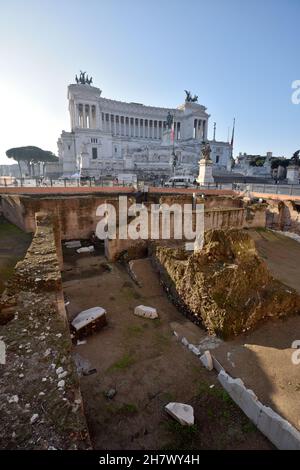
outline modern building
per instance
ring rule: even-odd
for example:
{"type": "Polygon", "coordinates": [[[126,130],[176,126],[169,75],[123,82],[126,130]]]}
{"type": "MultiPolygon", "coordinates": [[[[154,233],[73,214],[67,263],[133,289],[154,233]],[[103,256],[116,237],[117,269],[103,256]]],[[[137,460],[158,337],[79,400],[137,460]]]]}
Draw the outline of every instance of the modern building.
{"type": "MultiPolygon", "coordinates": [[[[191,174],[198,175],[198,164],[203,144],[208,142],[207,135],[208,131],[209,115],[205,107],[197,102],[197,97],[191,97],[190,93],[186,92],[187,96],[185,102],[176,108],[155,107],[133,102],[129,103],[104,98],[100,89],[91,85],[91,80],[86,78],[81,72],[80,79],[76,78],[77,83],[68,86],[68,97],[71,128],[69,132],[63,131],[58,140],[58,153],[63,174],[70,175],[79,172],[90,176],[115,175],[119,172],[131,172],[157,176],[170,175],[173,167],[172,162],[176,161],[175,170],[176,174],[191,174]]],[[[228,142],[219,142],[214,139],[210,142],[211,150],[211,159],[216,170],[226,171],[231,169],[232,148],[228,142]]]]}

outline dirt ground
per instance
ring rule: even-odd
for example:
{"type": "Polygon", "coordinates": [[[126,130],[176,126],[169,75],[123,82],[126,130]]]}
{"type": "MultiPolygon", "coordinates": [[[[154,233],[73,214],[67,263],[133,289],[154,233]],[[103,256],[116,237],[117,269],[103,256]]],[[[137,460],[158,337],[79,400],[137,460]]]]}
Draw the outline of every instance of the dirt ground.
{"type": "MultiPolygon", "coordinates": [[[[108,325],[99,332],[88,338],[86,344],[74,345],[74,357],[81,371],[81,387],[86,415],[94,448],[99,449],[268,449],[273,447],[257,430],[231,400],[227,393],[219,386],[215,372],[207,372],[197,358],[177,341],[173,333],[174,325],[184,326],[187,321],[166,296],[148,259],[134,261],[133,269],[141,287],[135,283],[121,264],[107,264],[105,257],[100,253],[78,255],[75,251],[64,248],[64,269],[63,276],[64,292],[69,303],[67,309],[70,320],[81,310],[95,306],[104,307],[107,311],[108,325]],[[192,404],[195,412],[195,426],[183,428],[164,412],[163,408],[170,400],[192,404]],[[141,304],[157,307],[159,314],[159,320],[146,320],[133,315],[134,307],[141,304]],[[110,400],[105,395],[109,389],[116,389],[116,395],[110,400]]],[[[190,327],[205,336],[204,332],[189,322],[190,327]]]]}
{"type": "Polygon", "coordinates": [[[24,232],[14,225],[8,222],[4,217],[0,216],[0,295],[5,287],[4,283],[12,276],[15,265],[18,261],[23,258],[31,242],[32,236],[24,232]]]}

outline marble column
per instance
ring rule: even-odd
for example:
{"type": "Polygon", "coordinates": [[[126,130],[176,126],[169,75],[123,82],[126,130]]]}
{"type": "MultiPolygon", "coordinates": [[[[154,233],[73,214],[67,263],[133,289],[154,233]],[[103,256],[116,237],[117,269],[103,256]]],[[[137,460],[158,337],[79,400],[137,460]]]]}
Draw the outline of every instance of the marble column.
{"type": "Polygon", "coordinates": [[[206,122],[207,121],[203,120],[203,125],[202,136],[202,140],[205,140],[206,128],[206,122]]]}
{"type": "Polygon", "coordinates": [[[82,114],[83,118],[82,116],[82,127],[84,128],[86,127],[85,120],[85,116],[86,118],[85,113],[85,105],[83,105],[83,109],[82,114]]]}
{"type": "Polygon", "coordinates": [[[78,127],[80,126],[79,115],[79,105],[77,105],[79,104],[75,105],[75,120],[74,127],[78,127]]]}

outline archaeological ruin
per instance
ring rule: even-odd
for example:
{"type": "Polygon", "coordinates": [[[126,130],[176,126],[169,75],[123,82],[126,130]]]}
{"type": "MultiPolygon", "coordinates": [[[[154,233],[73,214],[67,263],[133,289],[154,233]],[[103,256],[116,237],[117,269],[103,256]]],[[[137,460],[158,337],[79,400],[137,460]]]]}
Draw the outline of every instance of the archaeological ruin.
{"type": "Polygon", "coordinates": [[[4,449],[159,449],[164,448],[251,449],[300,449],[299,380],[291,359],[300,324],[300,298],[298,265],[300,258],[300,198],[226,190],[210,190],[151,188],[141,193],[129,187],[101,188],[0,188],[0,273],[2,290],[0,300],[0,340],[4,350],[0,364],[0,383],[1,409],[0,447],[4,449]],[[138,230],[154,226],[151,206],[188,208],[193,228],[196,222],[198,204],[203,208],[203,247],[177,233],[184,233],[185,222],[170,211],[168,237],[164,236],[163,216],[158,217],[158,234],[156,238],[121,237],[135,218],[129,213],[124,216],[119,212],[120,196],[126,197],[128,206],[137,202],[144,211],[144,220],[137,225],[138,230]],[[13,236],[12,226],[27,238],[10,271],[4,265],[4,256],[10,256],[1,240],[13,236]],[[101,241],[97,236],[97,225],[101,220],[105,228],[110,222],[108,214],[97,209],[102,205],[115,208],[115,236],[101,241]],[[191,426],[190,435],[179,429],[191,426]]]}

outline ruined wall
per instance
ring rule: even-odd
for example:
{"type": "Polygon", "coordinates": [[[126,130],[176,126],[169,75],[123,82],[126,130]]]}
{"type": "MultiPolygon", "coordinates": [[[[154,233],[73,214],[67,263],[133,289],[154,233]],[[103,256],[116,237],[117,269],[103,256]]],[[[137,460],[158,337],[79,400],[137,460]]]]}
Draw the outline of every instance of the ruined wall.
{"type": "Polygon", "coordinates": [[[212,209],[218,209],[235,208],[239,208],[243,207],[243,200],[239,196],[227,195],[229,196],[214,194],[206,194],[200,195],[198,190],[194,192],[195,198],[192,193],[184,194],[174,194],[162,195],[155,198],[155,194],[150,194],[149,201],[152,202],[162,204],[162,203],[171,204],[176,203],[181,205],[188,204],[192,204],[194,200],[194,202],[199,204],[204,203],[207,210],[212,209]]]}
{"type": "Polygon", "coordinates": [[[254,242],[246,230],[215,230],[205,233],[205,243],[202,250],[191,254],[181,249],[162,246],[158,244],[152,248],[152,257],[161,275],[161,279],[171,296],[188,317],[197,323],[203,323],[209,332],[227,338],[243,333],[255,327],[259,322],[270,317],[276,318],[292,314],[300,313],[300,297],[295,290],[291,289],[272,277],[265,263],[259,256],[256,251],[254,242]]]}
{"type": "Polygon", "coordinates": [[[0,197],[0,211],[3,216],[9,221],[18,227],[22,230],[26,232],[34,232],[34,228],[27,227],[26,215],[26,211],[24,206],[19,196],[15,195],[8,196],[4,195],[0,197]]]}
{"type": "MultiPolygon", "coordinates": [[[[277,194],[271,194],[252,192],[250,197],[265,200],[267,205],[266,214],[266,225],[267,227],[275,230],[288,231],[300,234],[300,196],[277,194]]],[[[240,193],[241,197],[242,193],[240,193]]]]}
{"type": "Polygon", "coordinates": [[[267,201],[268,205],[267,210],[267,227],[277,230],[288,231],[300,234],[300,201],[284,200],[285,201],[279,200],[268,199],[267,201]]]}
{"type": "MultiPolygon", "coordinates": [[[[2,206],[5,217],[27,232],[35,232],[35,213],[41,211],[54,215],[56,219],[56,226],[62,240],[68,240],[77,238],[82,239],[90,237],[91,232],[95,231],[100,218],[96,214],[97,209],[100,204],[108,203],[115,205],[118,225],[119,202],[117,196],[109,198],[92,194],[77,196],[73,195],[65,196],[16,196],[6,195],[2,196],[2,206]]],[[[230,196],[223,196],[210,195],[203,197],[197,196],[194,202],[204,204],[205,210],[204,230],[230,228],[265,227],[265,205],[261,204],[244,205],[241,198],[230,196]]],[[[182,207],[186,204],[192,205],[193,199],[193,194],[175,194],[165,195],[153,194],[145,205],[148,209],[148,228],[151,233],[151,218],[150,209],[151,203],[164,204],[178,204],[182,207]]],[[[107,256],[109,260],[115,259],[121,251],[125,250],[136,242],[129,240],[118,240],[118,235],[116,240],[106,241],[105,246],[107,256]]],[[[173,213],[171,213],[170,236],[171,241],[175,236],[175,227],[177,223],[173,213]]],[[[160,239],[162,239],[162,224],[160,219],[160,239]]],[[[128,201],[128,206],[136,200],[132,197],[128,201]]],[[[195,229],[195,211],[192,218],[195,229]]],[[[60,246],[56,247],[60,252],[60,246]]],[[[181,223],[183,228],[183,218],[181,223]]]]}
{"type": "Polygon", "coordinates": [[[68,240],[76,238],[84,239],[89,237],[92,231],[96,230],[97,221],[100,219],[96,217],[96,211],[98,206],[106,201],[113,202],[116,199],[108,199],[104,196],[96,196],[90,195],[80,196],[54,197],[11,196],[7,195],[2,197],[2,210],[4,215],[7,219],[18,226],[26,232],[35,232],[35,214],[40,211],[55,215],[60,228],[61,240],[68,240]]]}
{"type": "MultiPolygon", "coordinates": [[[[204,231],[207,231],[215,229],[223,229],[236,228],[240,229],[245,228],[264,228],[266,225],[266,207],[263,203],[256,205],[250,205],[245,208],[229,208],[221,209],[217,208],[213,209],[205,209],[204,216],[204,231]]],[[[138,241],[129,239],[121,240],[118,238],[112,240],[106,239],[105,242],[105,254],[109,261],[113,261],[117,259],[121,252],[136,244],[138,241]]],[[[170,239],[171,241],[175,239],[175,232],[176,218],[172,212],[170,215],[170,239]]],[[[150,209],[149,207],[148,224],[149,233],[151,234],[151,222],[150,209]]],[[[162,235],[162,229],[161,218],[160,220],[160,240],[164,239],[162,235]]],[[[196,221],[195,212],[193,212],[193,228],[194,230],[196,221]]],[[[183,225],[182,227],[182,234],[184,235],[183,225]]],[[[147,240],[151,242],[151,237],[147,240]]],[[[183,242],[185,239],[183,236],[183,242]]]]}
{"type": "Polygon", "coordinates": [[[53,230],[51,216],[41,213],[36,215],[36,231],[30,247],[24,259],[17,264],[14,275],[10,280],[0,300],[0,335],[6,346],[6,363],[0,366],[0,413],[1,417],[0,436],[0,449],[83,449],[90,448],[90,441],[83,410],[77,374],[70,354],[72,345],[65,310],[59,262],[56,250],[57,236],[53,230]]]}

